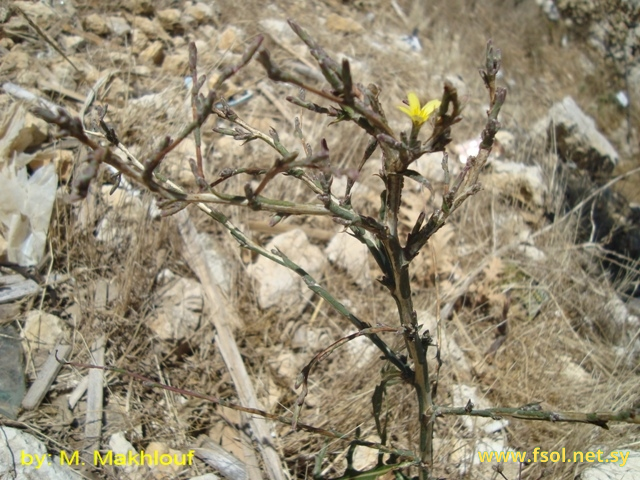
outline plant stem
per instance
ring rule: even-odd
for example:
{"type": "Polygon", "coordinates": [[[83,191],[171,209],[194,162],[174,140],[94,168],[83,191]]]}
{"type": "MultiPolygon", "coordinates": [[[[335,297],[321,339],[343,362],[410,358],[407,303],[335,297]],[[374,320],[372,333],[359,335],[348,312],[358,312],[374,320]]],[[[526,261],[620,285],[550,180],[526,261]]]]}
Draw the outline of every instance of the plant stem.
{"type": "Polygon", "coordinates": [[[633,409],[614,412],[595,412],[589,413],[566,411],[549,411],[532,409],[528,409],[524,407],[514,408],[502,408],[502,407],[479,410],[470,410],[464,407],[460,408],[446,407],[437,407],[434,411],[435,416],[448,415],[485,417],[495,419],[499,419],[502,417],[508,417],[529,420],[574,423],[584,423],[596,425],[608,429],[607,422],[618,422],[632,424],[640,424],[640,416],[637,411],[633,409]]]}
{"type": "MultiPolygon", "coordinates": [[[[137,380],[143,385],[152,388],[158,388],[183,395],[201,399],[223,407],[277,421],[286,425],[291,425],[291,418],[285,416],[267,412],[256,408],[247,407],[216,397],[189,390],[171,386],[153,380],[140,374],[116,367],[70,362],[57,358],[58,361],[64,365],[76,368],[96,369],[105,371],[109,371],[128,376],[137,380]]],[[[413,452],[389,447],[375,442],[370,442],[346,433],[342,433],[333,429],[329,430],[298,422],[297,427],[301,430],[322,435],[326,437],[350,442],[386,453],[411,460],[416,460],[413,452]]]]}
{"type": "MultiPolygon", "coordinates": [[[[422,343],[416,316],[413,306],[410,283],[409,264],[405,259],[403,249],[397,237],[390,237],[381,240],[391,262],[391,268],[393,275],[390,291],[395,301],[398,311],[401,324],[404,328],[404,339],[407,350],[414,365],[413,385],[415,389],[418,402],[418,419],[420,426],[419,450],[422,464],[430,467],[433,463],[433,451],[432,447],[433,431],[433,423],[430,419],[433,409],[433,403],[431,395],[426,349],[422,343]]],[[[420,475],[421,480],[425,477],[426,471],[421,468],[420,475]]]]}
{"type": "Polygon", "coordinates": [[[412,382],[415,389],[418,402],[418,410],[417,414],[420,427],[419,444],[419,453],[422,465],[420,469],[420,479],[425,480],[433,463],[433,451],[432,447],[433,431],[433,423],[430,419],[432,415],[433,407],[429,379],[428,365],[425,348],[422,343],[412,300],[409,270],[410,261],[406,258],[404,250],[400,243],[397,229],[399,208],[402,196],[403,178],[398,172],[402,167],[396,155],[385,158],[387,195],[387,224],[389,228],[389,235],[378,237],[390,262],[389,271],[384,273],[393,278],[387,278],[386,285],[395,301],[398,311],[400,323],[404,328],[403,334],[406,347],[414,366],[414,374],[412,382]]]}

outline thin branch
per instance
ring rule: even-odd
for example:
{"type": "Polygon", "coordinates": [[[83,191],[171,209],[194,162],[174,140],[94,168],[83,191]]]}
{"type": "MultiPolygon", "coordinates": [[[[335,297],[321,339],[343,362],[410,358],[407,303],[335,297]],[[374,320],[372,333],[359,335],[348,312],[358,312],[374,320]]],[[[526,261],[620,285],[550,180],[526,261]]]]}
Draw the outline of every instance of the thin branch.
{"type": "Polygon", "coordinates": [[[624,410],[616,412],[596,412],[588,413],[565,411],[549,411],[521,408],[495,408],[476,410],[470,410],[466,407],[461,408],[449,407],[437,407],[434,413],[438,416],[447,415],[482,417],[497,419],[507,417],[538,421],[542,421],[572,423],[583,423],[592,424],[608,430],[608,422],[613,422],[633,424],[640,424],[640,411],[636,409],[624,410]]]}
{"type": "MultiPolygon", "coordinates": [[[[277,421],[284,424],[291,425],[291,418],[284,416],[270,413],[259,409],[246,407],[221,399],[186,389],[175,387],[158,382],[145,376],[116,367],[95,365],[73,362],[69,362],[56,356],[57,361],[63,365],[76,368],[91,369],[97,369],[105,371],[110,371],[133,378],[141,382],[143,386],[151,388],[158,388],[182,395],[201,399],[223,407],[277,421]]],[[[351,442],[355,442],[359,445],[375,449],[382,452],[413,460],[417,460],[413,452],[404,450],[391,448],[375,442],[369,442],[345,433],[341,433],[333,429],[329,430],[302,423],[298,423],[296,428],[309,432],[319,434],[326,437],[351,442]]]]}
{"type": "MultiPolygon", "coordinates": [[[[189,43],[189,66],[192,80],[191,97],[192,118],[193,122],[197,122],[199,118],[199,92],[201,85],[204,81],[205,77],[202,78],[202,83],[198,77],[197,66],[197,49],[194,41],[189,43]]],[[[196,156],[196,165],[195,172],[196,182],[202,187],[205,182],[204,177],[203,164],[201,146],[201,136],[200,125],[196,125],[194,129],[194,137],[196,156]]]]}
{"type": "Polygon", "coordinates": [[[343,345],[356,338],[367,335],[385,332],[393,332],[398,333],[398,328],[394,327],[378,326],[380,327],[372,327],[364,329],[339,339],[327,347],[318,352],[307,364],[302,370],[298,377],[294,386],[297,389],[303,387],[296,401],[296,405],[292,427],[295,429],[299,416],[300,408],[303,404],[308,392],[308,379],[313,367],[326,358],[337,349],[343,345]]]}

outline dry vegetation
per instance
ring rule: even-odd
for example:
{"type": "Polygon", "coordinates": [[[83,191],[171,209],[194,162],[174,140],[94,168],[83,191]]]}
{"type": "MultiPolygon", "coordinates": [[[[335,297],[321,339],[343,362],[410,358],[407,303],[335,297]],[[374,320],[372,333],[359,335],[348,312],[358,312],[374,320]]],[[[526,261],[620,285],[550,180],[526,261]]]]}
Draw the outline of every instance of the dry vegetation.
{"type": "MultiPolygon", "coordinates": [[[[464,351],[465,362],[445,359],[438,397],[443,404],[452,405],[455,384],[474,385],[482,397],[497,406],[517,406],[540,400],[546,408],[586,411],[623,409],[640,400],[637,360],[622,353],[636,334],[615,329],[606,306],[614,291],[590,250],[574,245],[575,225],[571,220],[536,237],[535,244],[547,257],[535,262],[512,246],[521,229],[540,230],[550,218],[488,188],[466,205],[433,243],[417,262],[413,279],[416,308],[435,314],[434,303],[456,300],[443,329],[464,351]],[[509,303],[507,336],[497,350],[487,356],[496,338],[505,303],[509,303]]],[[[430,98],[437,96],[445,79],[453,79],[467,98],[464,122],[453,132],[458,142],[476,136],[483,124],[486,95],[477,71],[487,37],[503,49],[504,78],[510,94],[501,121],[517,140],[509,159],[542,166],[549,182],[554,176],[553,156],[531,141],[526,132],[553,102],[572,94],[592,116],[605,108],[596,99],[615,87],[616,78],[582,73],[589,51],[580,43],[561,49],[562,27],[549,23],[534,2],[404,1],[311,2],[286,0],[267,6],[263,1],[215,2],[216,14],[209,30],[192,25],[166,42],[166,55],[184,50],[185,41],[199,40],[200,70],[207,73],[233,62],[253,35],[263,31],[275,61],[285,65],[312,63],[292,34],[271,31],[258,20],[295,18],[338,58],[348,56],[361,83],[375,82],[382,87],[381,100],[394,123],[406,122],[394,108],[410,89],[430,98]],[[424,47],[422,53],[399,51],[398,37],[417,27],[424,47]],[[343,33],[320,27],[332,14],[351,19],[363,28],[343,33]]],[[[99,334],[107,335],[106,363],[181,387],[221,398],[235,399],[236,392],[216,347],[215,332],[204,311],[199,327],[180,341],[161,341],[149,327],[160,299],[158,275],[166,269],[179,276],[194,277],[184,260],[181,239],[171,218],[127,217],[127,209],[105,195],[113,181],[105,170],[83,203],[56,202],[49,235],[50,270],[69,274],[74,280],[56,287],[56,296],[45,296],[41,308],[61,316],[72,329],[73,361],[87,362],[87,348],[99,334]],[[119,292],[105,308],[95,307],[96,285],[107,279],[119,292]],[[95,231],[106,215],[121,229],[116,239],[98,242],[95,231]]],[[[112,72],[96,103],[109,106],[108,120],[125,144],[140,158],[155,150],[164,135],[175,135],[190,117],[183,80],[188,70],[142,62],[133,44],[87,35],[84,46],[68,57],[81,69],[76,72],[31,31],[21,45],[31,56],[24,67],[0,67],[2,79],[45,90],[35,75],[85,96],[98,79],[112,72]],[[135,99],[160,92],[147,104],[135,99]]],[[[260,309],[246,270],[254,259],[205,216],[190,212],[199,230],[210,234],[227,260],[232,287],[228,296],[244,323],[234,333],[261,402],[274,412],[290,408],[296,397],[293,374],[321,348],[353,328],[325,303],[313,297],[299,313],[260,309]],[[294,339],[301,329],[314,334],[313,344],[303,344],[294,339]]],[[[203,401],[151,388],[109,371],[105,396],[106,419],[103,440],[121,430],[138,450],[156,440],[177,449],[193,444],[198,436],[207,434],[243,459],[251,447],[241,415],[203,401]]],[[[375,436],[370,397],[379,380],[377,356],[355,366],[360,355],[344,349],[320,364],[312,374],[307,405],[301,416],[306,424],[352,432],[358,426],[363,439],[375,436]]],[[[511,421],[506,431],[509,446],[518,449],[584,451],[639,446],[639,427],[613,424],[608,431],[595,426],[511,421]]],[[[70,412],[64,399],[85,372],[65,367],[41,408],[21,415],[17,423],[42,436],[51,451],[80,449],[84,447],[83,402],[70,412]]],[[[283,143],[295,144],[292,119],[301,112],[283,98],[296,92],[268,82],[259,66],[251,63],[227,86],[230,95],[250,88],[256,95],[236,110],[258,129],[277,128],[283,143]]],[[[322,281],[359,315],[373,323],[396,325],[392,301],[376,282],[362,289],[343,271],[332,266],[323,273],[322,281]]],[[[213,120],[203,129],[209,175],[251,159],[268,167],[274,155],[255,141],[244,146],[212,132],[213,120]]],[[[301,118],[307,140],[314,146],[325,136],[340,167],[347,168],[358,160],[366,144],[353,127],[333,128],[306,111],[301,118]]],[[[293,478],[311,478],[315,456],[324,445],[324,438],[278,425],[274,441],[293,478]]],[[[457,417],[444,417],[437,423],[437,463],[441,477],[457,478],[461,446],[471,434],[457,417]]],[[[409,386],[393,388],[391,438],[398,448],[412,448],[418,431],[412,416],[414,396],[409,386]]],[[[53,18],[45,27],[52,39],[81,26],[81,20],[94,13],[104,16],[121,12],[120,6],[78,1],[74,20],[53,18]]],[[[313,243],[324,249],[330,233],[340,229],[328,219],[293,218],[283,223],[285,231],[301,225],[313,243]]],[[[229,215],[265,245],[273,235],[266,215],[244,209],[230,209],[229,215]]],[[[376,212],[380,187],[373,162],[353,200],[360,207],[376,212]]],[[[574,478],[581,466],[549,463],[528,466],[524,478],[574,478]]],[[[337,477],[345,467],[346,444],[334,440],[329,443],[325,471],[337,477]]],[[[426,202],[429,211],[436,203],[425,190],[408,193],[404,213],[413,221],[426,202]]],[[[601,127],[614,138],[624,119],[608,110],[601,127]]],[[[548,194],[548,212],[559,213],[554,199],[563,186],[557,177],[548,194]]],[[[78,111],[81,104],[51,88],[51,99],[78,111]]],[[[114,469],[83,472],[90,478],[122,478],[114,469]]],[[[289,183],[278,179],[269,188],[291,199],[289,183]]],[[[14,318],[41,304],[42,297],[26,299],[14,318]]],[[[200,461],[179,479],[210,471],[200,461]]],[[[227,182],[227,190],[242,191],[243,178],[227,182]]],[[[152,8],[179,7],[182,2],[160,1],[152,8]]],[[[489,478],[490,472],[470,470],[468,478],[489,478]]],[[[140,196],[145,209],[150,205],[150,195],[140,196]]]]}

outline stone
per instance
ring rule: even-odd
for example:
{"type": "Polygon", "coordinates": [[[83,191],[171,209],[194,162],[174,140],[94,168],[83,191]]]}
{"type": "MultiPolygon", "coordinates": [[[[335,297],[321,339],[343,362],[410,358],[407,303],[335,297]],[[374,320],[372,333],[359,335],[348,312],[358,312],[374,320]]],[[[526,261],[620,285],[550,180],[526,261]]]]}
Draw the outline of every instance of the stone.
{"type": "MultiPolygon", "coordinates": [[[[132,60],[131,56],[127,53],[118,51],[111,51],[107,53],[110,62],[115,66],[125,66],[130,69],[131,60],[132,60]]],[[[148,46],[148,39],[141,34],[144,38],[148,46]]],[[[137,53],[141,52],[144,48],[140,48],[137,53]]],[[[117,80],[117,76],[116,78],[113,80],[117,80]]]]}
{"type": "Polygon", "coordinates": [[[161,286],[165,285],[176,278],[176,276],[171,270],[167,269],[164,269],[160,271],[156,277],[156,281],[159,286],[161,286]]]}
{"type": "MultiPolygon", "coordinates": [[[[356,447],[353,457],[353,468],[357,470],[362,471],[373,468],[377,465],[378,457],[378,451],[374,449],[365,447],[356,447]]],[[[379,442],[379,437],[375,436],[370,436],[364,439],[364,440],[372,443],[379,442]]]]}
{"type": "MultiPolygon", "coordinates": [[[[34,149],[47,140],[48,136],[48,126],[46,122],[28,112],[25,112],[23,123],[14,124],[19,129],[11,140],[10,148],[15,152],[22,152],[34,149]]],[[[7,137],[2,137],[3,142],[7,137]]]]}
{"type": "Polygon", "coordinates": [[[607,139],[598,131],[594,120],[585,114],[571,97],[565,97],[562,101],[554,104],[550,109],[547,116],[536,124],[533,129],[534,133],[546,136],[549,146],[557,148],[557,152],[563,161],[575,164],[579,168],[588,172],[594,178],[611,173],[618,162],[619,157],[617,152],[607,139]]]}
{"type": "Polygon", "coordinates": [[[101,188],[102,199],[105,203],[111,209],[118,211],[119,220],[126,222],[136,223],[140,221],[142,216],[146,214],[146,210],[139,196],[135,195],[123,188],[117,188],[112,192],[112,186],[106,185],[101,188]]]}
{"type": "Polygon", "coordinates": [[[148,214],[147,209],[139,196],[122,188],[118,188],[111,194],[111,186],[106,185],[101,188],[100,195],[101,199],[109,208],[105,215],[100,220],[96,228],[96,240],[103,242],[113,248],[123,248],[127,243],[136,241],[141,222],[148,214]]]}
{"type": "MultiPolygon", "coordinates": [[[[303,310],[312,293],[306,286],[300,277],[287,268],[264,257],[260,256],[256,262],[248,267],[248,274],[256,282],[256,293],[260,308],[264,309],[276,306],[285,311],[291,309],[298,312],[303,310]]],[[[326,258],[319,248],[310,244],[306,235],[302,230],[296,229],[274,237],[265,248],[270,252],[274,249],[279,249],[293,261],[317,280],[327,262],[326,258]]]]}
{"type": "Polygon", "coordinates": [[[139,30],[147,36],[151,40],[163,40],[170,43],[170,37],[164,29],[158,20],[151,20],[145,17],[139,16],[135,16],[132,21],[132,28],[139,30]]]}
{"type": "Polygon", "coordinates": [[[48,25],[55,21],[56,16],[56,12],[45,3],[28,1],[13,1],[12,5],[20,9],[33,21],[41,26],[48,25]]]}
{"type": "MultiPolygon", "coordinates": [[[[459,371],[470,371],[471,368],[463,351],[452,336],[448,334],[445,326],[446,322],[442,322],[442,342],[441,349],[442,357],[444,358],[459,371]]],[[[426,310],[420,310],[416,312],[417,316],[417,323],[423,326],[423,332],[428,330],[435,339],[437,332],[437,320],[435,316],[426,310]]],[[[466,405],[466,399],[460,399],[464,401],[466,405]]]]}
{"type": "Polygon", "coordinates": [[[304,356],[288,351],[282,351],[277,357],[267,360],[267,362],[273,369],[276,374],[281,378],[293,384],[300,373],[305,364],[304,356]]]}
{"type": "Polygon", "coordinates": [[[82,316],[82,310],[81,306],[77,303],[73,303],[67,307],[64,311],[63,315],[67,320],[70,325],[77,325],[80,320],[81,320],[82,316]]]}
{"type": "Polygon", "coordinates": [[[518,250],[522,253],[529,259],[535,262],[541,262],[546,259],[546,255],[543,251],[532,245],[525,243],[518,245],[518,250]]]}
{"type": "Polygon", "coordinates": [[[188,58],[188,54],[185,50],[185,52],[181,52],[172,54],[166,56],[162,65],[163,71],[170,74],[177,75],[183,75],[187,74],[189,62],[188,58]]]}
{"type": "Polygon", "coordinates": [[[498,157],[514,158],[516,151],[516,138],[514,134],[506,130],[500,130],[496,133],[495,137],[496,143],[495,141],[493,152],[498,153],[498,157]]]}
{"type": "MultiPolygon", "coordinates": [[[[131,50],[133,54],[138,54],[144,50],[150,43],[149,37],[140,29],[134,28],[131,34],[131,50]]],[[[129,55],[124,52],[110,52],[110,55],[116,55],[124,59],[126,64],[128,61],[129,55]]]]}
{"type": "Polygon", "coordinates": [[[630,87],[630,92],[626,92],[628,93],[633,92],[634,98],[638,98],[637,97],[638,92],[640,92],[640,65],[635,65],[630,67],[627,75],[630,87]]]}
{"type": "Polygon", "coordinates": [[[2,234],[0,232],[0,261],[7,261],[7,257],[9,244],[2,234]]]}
{"type": "Polygon", "coordinates": [[[160,93],[150,93],[130,100],[130,103],[136,111],[149,110],[150,112],[159,110],[166,106],[166,98],[161,91],[160,93]]]}
{"type": "Polygon", "coordinates": [[[151,68],[145,65],[136,65],[131,68],[131,73],[134,75],[142,77],[148,77],[150,76],[152,71],[151,68]]]}
{"type": "MultiPolygon", "coordinates": [[[[490,462],[488,461],[480,462],[479,453],[491,454],[493,452],[502,452],[516,454],[515,450],[507,447],[504,439],[494,439],[490,437],[486,437],[479,440],[475,446],[473,453],[473,459],[465,467],[473,465],[471,468],[477,478],[490,478],[495,475],[495,468],[499,462],[494,460],[490,462]]],[[[519,462],[513,461],[507,461],[505,462],[500,462],[504,478],[511,479],[519,478],[520,473],[520,466],[519,462]]],[[[461,470],[461,474],[467,473],[466,467],[464,473],[461,470]]]]}
{"type": "Polygon", "coordinates": [[[325,250],[325,252],[330,261],[345,269],[347,273],[360,288],[368,288],[372,284],[369,266],[369,251],[366,245],[363,244],[352,236],[346,233],[340,232],[334,236],[325,250]]]}
{"type": "Polygon", "coordinates": [[[353,19],[346,17],[333,13],[328,15],[326,22],[326,28],[331,31],[339,33],[360,33],[364,32],[364,27],[353,19]]]}
{"type": "Polygon", "coordinates": [[[4,236],[8,243],[7,252],[7,260],[25,266],[38,264],[44,253],[51,214],[56,195],[58,181],[54,165],[50,164],[36,170],[29,175],[26,167],[35,155],[24,153],[25,149],[39,145],[45,137],[46,125],[40,125],[40,121],[27,112],[23,104],[15,104],[5,111],[5,116],[0,127],[0,206],[0,221],[5,227],[4,236]]]}
{"type": "Polygon", "coordinates": [[[85,38],[77,35],[60,35],[60,41],[61,45],[65,52],[69,52],[70,53],[74,52],[81,47],[85,45],[85,38]]]}
{"type": "Polygon", "coordinates": [[[124,0],[121,5],[127,10],[137,15],[149,15],[153,14],[154,10],[153,5],[154,2],[151,0],[124,0]]]}
{"type": "Polygon", "coordinates": [[[309,345],[308,338],[308,327],[304,324],[297,328],[294,333],[291,342],[291,347],[294,351],[299,350],[305,348],[309,345]]]}
{"type": "MultiPolygon", "coordinates": [[[[168,172],[168,177],[180,185],[187,188],[195,186],[195,178],[189,163],[189,158],[195,158],[196,146],[195,140],[190,136],[184,140],[171,152],[167,156],[164,162],[168,172]]],[[[201,148],[206,152],[206,147],[202,146],[201,148]]]]}
{"type": "MultiPolygon", "coordinates": [[[[211,46],[215,46],[215,42],[217,42],[219,32],[214,25],[210,24],[205,24],[198,27],[199,37],[207,39],[208,45],[211,46]]],[[[174,41],[177,46],[177,41],[176,43],[174,39],[174,41]]]]}
{"type": "Polygon", "coordinates": [[[491,173],[484,176],[484,181],[487,185],[491,185],[503,194],[520,202],[526,207],[543,207],[545,204],[547,189],[540,166],[536,165],[526,165],[519,163],[497,160],[491,160],[491,173]]]}
{"type": "Polygon", "coordinates": [[[199,437],[201,447],[196,450],[196,455],[219,472],[226,479],[233,479],[246,480],[250,478],[246,473],[246,466],[247,456],[246,445],[247,437],[239,433],[236,426],[241,424],[241,419],[230,410],[226,409],[221,415],[224,420],[215,423],[208,433],[208,437],[199,437]]]}
{"type": "Polygon", "coordinates": [[[557,7],[553,0],[535,0],[538,5],[546,15],[548,19],[554,22],[559,21],[561,17],[557,7]]]}
{"type": "Polygon", "coordinates": [[[97,35],[104,36],[108,35],[111,31],[104,17],[96,13],[94,13],[89,15],[83,19],[83,25],[86,31],[93,33],[97,35]]]}
{"type": "Polygon", "coordinates": [[[0,49],[12,50],[11,49],[15,44],[15,42],[10,38],[5,37],[5,38],[0,39],[0,49]]]}
{"type": "Polygon", "coordinates": [[[399,37],[394,38],[394,42],[398,45],[402,45],[401,49],[402,51],[421,52],[423,49],[422,44],[418,36],[413,34],[411,35],[402,35],[399,37]]]}
{"type": "MultiPolygon", "coordinates": [[[[476,138],[465,141],[461,143],[451,145],[451,151],[457,156],[459,163],[465,165],[469,156],[474,156],[478,155],[480,144],[480,138],[476,138]]],[[[450,169],[452,163],[450,158],[449,163],[450,169]]]]}
{"type": "Polygon", "coordinates": [[[613,295],[605,305],[605,308],[610,318],[616,326],[616,329],[628,328],[633,331],[640,329],[640,319],[637,315],[632,315],[624,302],[617,295],[613,295]]]}
{"type": "MultiPolygon", "coordinates": [[[[103,101],[106,103],[111,104],[119,108],[124,106],[126,100],[132,96],[132,90],[131,85],[119,77],[114,77],[111,82],[110,87],[103,101]]],[[[124,56],[115,58],[124,58],[125,60],[123,66],[131,64],[129,56],[125,54],[124,56]]]]}
{"type": "Polygon", "coordinates": [[[183,20],[186,23],[192,25],[198,25],[212,22],[216,13],[215,9],[213,4],[200,2],[188,6],[184,9],[183,20]]]}
{"type": "Polygon", "coordinates": [[[567,379],[571,381],[573,385],[587,384],[592,385],[595,383],[592,375],[588,372],[580,365],[574,362],[570,356],[566,355],[561,355],[558,359],[557,364],[559,373],[567,379]]]}
{"type": "MultiPolygon", "coordinates": [[[[75,91],[79,90],[78,85],[74,78],[76,73],[75,69],[67,62],[55,62],[50,67],[50,78],[55,79],[54,83],[64,88],[75,91]]],[[[38,83],[39,87],[45,90],[49,88],[45,86],[41,86],[41,82],[44,78],[41,78],[38,83]]]]}
{"type": "Polygon", "coordinates": [[[286,21],[278,19],[269,18],[267,19],[261,19],[259,22],[260,27],[268,34],[290,45],[296,45],[298,38],[286,21]]]}
{"type": "MultiPolygon", "coordinates": [[[[410,168],[411,168],[417,171],[433,185],[444,182],[444,173],[442,166],[443,154],[439,152],[424,155],[414,162],[410,168]]],[[[448,165],[451,178],[455,178],[455,177],[460,169],[458,163],[451,161],[451,156],[448,165]]],[[[416,191],[420,189],[420,184],[411,180],[405,180],[405,186],[415,187],[416,191]]]]}
{"type": "Polygon", "coordinates": [[[170,9],[159,10],[156,15],[156,17],[160,23],[164,30],[172,34],[180,34],[184,32],[184,28],[181,22],[181,10],[173,8],[168,8],[170,9]]]}
{"type": "Polygon", "coordinates": [[[155,312],[155,316],[149,323],[149,327],[161,340],[179,340],[187,337],[193,333],[199,325],[204,305],[204,298],[201,285],[195,280],[184,278],[179,278],[161,289],[159,293],[161,300],[155,312]]]}
{"type": "Polygon", "coordinates": [[[0,8],[0,23],[6,23],[12,14],[12,10],[10,9],[8,5],[1,5],[0,8]]]}
{"type": "Polygon", "coordinates": [[[605,463],[598,463],[587,467],[580,475],[580,480],[623,480],[640,478],[640,451],[626,450],[617,450],[615,460],[611,454],[606,458],[605,463]],[[625,459],[624,466],[622,464],[625,459]]]}
{"type": "Polygon", "coordinates": [[[109,29],[111,34],[118,37],[122,37],[127,35],[131,33],[131,26],[128,21],[124,18],[117,16],[110,16],[106,17],[105,21],[109,29]]]}
{"type": "Polygon", "coordinates": [[[604,309],[612,325],[616,332],[615,341],[616,345],[622,349],[623,355],[632,360],[635,356],[640,356],[640,340],[637,334],[640,329],[640,316],[631,313],[628,307],[633,305],[632,299],[628,299],[628,303],[623,302],[617,294],[612,294],[611,298],[604,304],[604,309]]]}
{"type": "Polygon", "coordinates": [[[505,419],[501,419],[499,420],[494,420],[490,422],[486,425],[483,428],[484,433],[490,435],[501,431],[508,427],[509,421],[505,419]]]}
{"type": "MultiPolygon", "coordinates": [[[[3,28],[10,32],[25,32],[29,30],[29,25],[25,18],[21,15],[17,14],[13,14],[7,18],[8,19],[1,23],[3,24],[3,28]]],[[[2,6],[0,6],[0,13],[3,11],[2,6]]],[[[10,11],[7,7],[5,11],[10,11]]]]}
{"type": "MultiPolygon", "coordinates": [[[[137,455],[138,453],[130,442],[125,437],[124,432],[118,432],[110,436],[109,443],[109,448],[113,453],[114,455],[123,455],[127,456],[131,453],[133,455],[137,455]]],[[[135,462],[130,462],[121,467],[123,472],[128,475],[131,475],[134,471],[139,469],[135,462]]]]}
{"type": "Polygon", "coordinates": [[[14,478],[24,480],[79,480],[83,477],[64,464],[59,457],[48,454],[45,445],[34,436],[24,431],[5,426],[0,426],[1,434],[3,441],[0,451],[0,478],[14,478]],[[38,464],[38,459],[46,459],[39,468],[35,468],[38,464]],[[20,462],[22,452],[28,455],[20,462]]]}
{"type": "MultiPolygon", "coordinates": [[[[209,42],[202,39],[198,39],[194,41],[198,54],[198,60],[199,64],[204,65],[211,65],[218,64],[220,68],[224,63],[222,60],[220,55],[211,47],[209,42]]],[[[201,72],[200,75],[201,75],[205,72],[201,72]]]]}
{"type": "Polygon", "coordinates": [[[23,337],[26,343],[25,349],[36,350],[40,349],[49,352],[64,334],[64,322],[58,317],[54,315],[37,310],[33,310],[27,313],[23,331],[23,337]]]}
{"type": "Polygon", "coordinates": [[[140,60],[146,63],[150,63],[156,65],[161,65],[164,59],[164,46],[162,42],[158,41],[155,41],[152,43],[139,54],[140,60]]]}
{"type": "Polygon", "coordinates": [[[640,58],[637,54],[637,46],[640,42],[640,28],[637,23],[631,19],[637,18],[640,5],[637,0],[617,0],[610,9],[602,9],[597,1],[589,0],[557,0],[553,2],[547,0],[548,4],[554,2],[570,33],[572,29],[577,41],[587,40],[586,44],[590,45],[597,54],[615,69],[620,77],[625,77],[632,98],[637,98],[637,94],[640,90],[640,83],[637,74],[640,69],[640,58]]]}
{"type": "MultiPolygon", "coordinates": [[[[22,49],[15,46],[6,54],[2,56],[2,62],[0,62],[0,72],[3,76],[12,74],[13,72],[17,73],[28,69],[30,64],[30,59],[29,54],[22,49]]],[[[24,86],[23,82],[18,82],[23,86],[24,86]]]]}
{"type": "Polygon", "coordinates": [[[237,45],[242,32],[236,27],[232,26],[228,26],[219,34],[217,47],[220,52],[223,52],[232,49],[237,45]]]}
{"type": "Polygon", "coordinates": [[[149,465],[155,475],[161,476],[166,478],[167,475],[175,478],[176,474],[183,468],[180,464],[184,464],[182,460],[182,455],[186,455],[186,453],[172,449],[166,444],[154,441],[150,443],[144,451],[146,454],[151,455],[152,459],[157,454],[159,459],[164,455],[168,455],[173,459],[178,459],[178,461],[164,462],[160,461],[159,464],[149,465]]]}
{"type": "MultiPolygon", "coordinates": [[[[349,367],[357,370],[362,371],[373,362],[380,358],[380,352],[366,336],[358,336],[345,344],[343,348],[349,354],[350,358],[348,362],[349,367]]],[[[345,332],[344,337],[355,333],[357,332],[354,330],[349,330],[345,332]]],[[[329,344],[322,344],[324,349],[329,344]]],[[[310,345],[318,345],[314,343],[310,345]]]]}

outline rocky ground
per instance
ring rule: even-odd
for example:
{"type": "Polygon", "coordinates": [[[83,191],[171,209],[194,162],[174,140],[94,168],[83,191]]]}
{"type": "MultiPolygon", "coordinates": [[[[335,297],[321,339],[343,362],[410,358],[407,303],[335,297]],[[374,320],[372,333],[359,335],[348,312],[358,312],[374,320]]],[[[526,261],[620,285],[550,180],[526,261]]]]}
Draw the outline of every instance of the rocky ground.
{"type": "MultiPolygon", "coordinates": [[[[325,446],[321,478],[339,478],[347,467],[348,443],[254,418],[189,394],[185,390],[282,414],[292,409],[299,392],[294,386],[298,373],[320,351],[355,328],[287,271],[239,247],[226,231],[197,209],[163,218],[154,197],[103,167],[85,192],[79,179],[86,175],[86,149],[29,112],[36,102],[52,102],[81,117],[92,139],[107,144],[101,120],[118,135],[121,156],[144,160],[156,152],[166,135],[174,138],[192,118],[189,93],[189,41],[197,45],[199,74],[206,75],[205,90],[214,86],[221,70],[237,63],[248,46],[260,33],[275,62],[313,82],[320,82],[313,58],[285,21],[293,18],[338,59],[348,58],[356,81],[377,84],[392,128],[406,128],[407,119],[396,107],[413,90],[424,100],[439,97],[446,80],[465,98],[464,121],[455,127],[449,153],[453,176],[477,150],[488,102],[479,74],[488,37],[503,51],[503,72],[498,81],[509,90],[497,143],[482,179],[484,186],[430,242],[430,248],[411,265],[418,321],[433,333],[441,317],[443,359],[437,401],[446,406],[515,407],[533,403],[554,411],[638,411],[640,309],[637,304],[640,248],[637,129],[640,82],[638,8],[632,1],[357,1],[201,2],[124,0],[118,4],[20,1],[0,3],[0,216],[0,334],[0,422],[7,448],[0,448],[0,476],[10,478],[313,478],[314,463],[325,446]],[[92,452],[181,454],[196,449],[191,466],[95,465],[92,452]],[[102,372],[58,363],[54,351],[71,362],[104,364],[183,390],[167,391],[119,371],[102,372]],[[75,452],[86,465],[58,466],[58,459],[75,452]],[[37,458],[53,458],[52,465],[36,471],[37,458]]],[[[610,422],[608,430],[592,425],[442,417],[435,432],[436,475],[443,478],[616,478],[640,476],[639,426],[610,422]],[[506,463],[502,472],[477,460],[479,451],[531,451],[538,446],[545,451],[631,451],[627,465],[595,473],[588,463],[506,463]]],[[[360,244],[329,219],[292,217],[272,227],[266,214],[234,207],[224,211],[253,241],[283,251],[315,277],[357,315],[373,324],[397,325],[393,303],[377,280],[379,269],[360,244]]],[[[294,120],[299,117],[304,138],[316,150],[325,137],[339,173],[357,167],[367,141],[353,125],[333,124],[284,100],[298,89],[271,82],[254,61],[227,82],[221,93],[246,122],[263,133],[275,128],[283,145],[300,148],[294,120]]],[[[378,443],[370,402],[382,371],[377,352],[361,338],[339,349],[313,369],[301,421],[319,428],[352,433],[378,443]]],[[[224,168],[272,166],[275,153],[257,141],[244,144],[212,130],[229,125],[211,118],[201,130],[206,178],[215,178],[224,168]]],[[[431,181],[434,190],[406,183],[401,226],[408,231],[422,211],[428,214],[440,204],[444,179],[441,154],[422,157],[414,168],[431,181]]],[[[397,384],[389,403],[389,442],[395,449],[413,449],[417,438],[413,390],[397,384]]],[[[380,199],[379,160],[375,153],[354,187],[353,204],[368,215],[376,215],[380,199]]],[[[161,172],[189,190],[197,189],[188,159],[194,156],[195,141],[187,139],[163,161],[161,172]]],[[[312,201],[307,193],[279,176],[267,187],[274,198],[312,201]]],[[[377,463],[376,451],[359,446],[354,454],[354,468],[364,471],[377,463]]],[[[243,194],[245,176],[224,182],[225,191],[243,194]]],[[[336,174],[333,187],[342,191],[347,177],[336,174]]]]}

